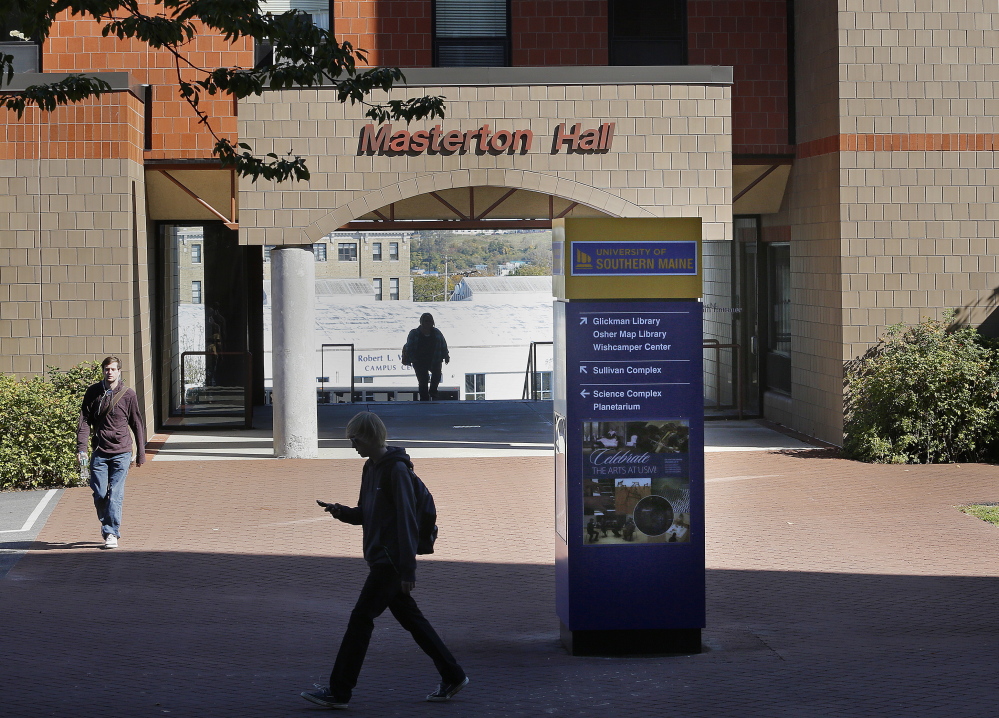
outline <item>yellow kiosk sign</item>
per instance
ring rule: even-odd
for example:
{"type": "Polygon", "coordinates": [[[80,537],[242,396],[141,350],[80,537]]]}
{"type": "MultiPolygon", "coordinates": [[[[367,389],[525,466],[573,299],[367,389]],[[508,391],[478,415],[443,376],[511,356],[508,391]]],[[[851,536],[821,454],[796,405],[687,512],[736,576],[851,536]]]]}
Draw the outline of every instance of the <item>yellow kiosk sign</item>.
{"type": "Polygon", "coordinates": [[[566,218],[553,221],[553,291],[560,299],[701,298],[701,218],[602,218],[582,219],[566,218]]]}

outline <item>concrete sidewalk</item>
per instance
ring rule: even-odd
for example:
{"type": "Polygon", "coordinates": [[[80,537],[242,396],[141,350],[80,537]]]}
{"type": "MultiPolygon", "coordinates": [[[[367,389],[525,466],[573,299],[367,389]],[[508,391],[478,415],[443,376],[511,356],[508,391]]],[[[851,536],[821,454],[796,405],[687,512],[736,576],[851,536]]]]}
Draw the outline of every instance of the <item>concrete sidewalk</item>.
{"type": "MultiPolygon", "coordinates": [[[[389,424],[389,442],[406,446],[413,458],[495,458],[517,456],[550,457],[552,450],[552,401],[462,401],[424,404],[416,402],[393,402],[322,405],[318,407],[319,459],[354,458],[356,454],[344,438],[344,429],[348,420],[359,411],[375,411],[389,424]]],[[[273,459],[273,436],[271,407],[259,407],[255,410],[253,430],[184,430],[152,437],[152,450],[160,461],[251,459],[273,459]]],[[[706,451],[754,451],[764,449],[803,449],[813,446],[799,438],[780,433],[756,421],[713,420],[706,422],[705,435],[706,451]]]]}
{"type": "MultiPolygon", "coordinates": [[[[551,461],[535,457],[423,459],[416,464],[436,495],[442,529],[438,553],[421,561],[416,598],[470,674],[471,685],[449,704],[427,704],[422,699],[437,684],[433,667],[389,615],[380,619],[349,714],[357,716],[760,716],[995,717],[999,670],[999,529],[955,510],[959,503],[999,500],[999,470],[991,466],[870,466],[833,458],[827,450],[718,452],[707,454],[708,620],[702,655],[612,659],[569,657],[560,647],[553,605],[551,461]]],[[[361,460],[168,462],[156,459],[130,475],[121,549],[102,552],[88,489],[67,489],[28,554],[0,583],[3,716],[26,716],[317,716],[297,692],[326,680],[343,627],[364,575],[359,531],[322,515],[313,499],[351,501],[356,495],[361,460]]]]}

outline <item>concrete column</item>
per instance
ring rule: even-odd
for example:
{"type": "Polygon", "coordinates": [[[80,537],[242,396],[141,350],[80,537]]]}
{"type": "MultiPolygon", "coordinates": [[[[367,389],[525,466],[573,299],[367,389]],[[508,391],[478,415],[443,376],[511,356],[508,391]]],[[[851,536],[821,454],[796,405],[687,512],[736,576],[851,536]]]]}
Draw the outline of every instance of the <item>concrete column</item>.
{"type": "Polygon", "coordinates": [[[315,357],[315,268],[313,251],[311,245],[274,247],[271,252],[273,408],[274,456],[287,458],[318,458],[318,435],[315,357]]]}

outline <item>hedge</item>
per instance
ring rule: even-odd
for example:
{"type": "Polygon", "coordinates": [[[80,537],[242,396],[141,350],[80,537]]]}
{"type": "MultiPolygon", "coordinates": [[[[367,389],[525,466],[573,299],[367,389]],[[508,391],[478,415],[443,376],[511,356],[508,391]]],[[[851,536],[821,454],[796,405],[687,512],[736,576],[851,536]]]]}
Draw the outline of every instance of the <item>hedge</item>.
{"type": "Polygon", "coordinates": [[[0,374],[0,490],[25,489],[80,485],[80,474],[76,451],[76,430],[82,399],[87,386],[102,379],[99,364],[95,362],[84,362],[64,371],[49,367],[49,380],[37,377],[22,380],[0,374]]]}

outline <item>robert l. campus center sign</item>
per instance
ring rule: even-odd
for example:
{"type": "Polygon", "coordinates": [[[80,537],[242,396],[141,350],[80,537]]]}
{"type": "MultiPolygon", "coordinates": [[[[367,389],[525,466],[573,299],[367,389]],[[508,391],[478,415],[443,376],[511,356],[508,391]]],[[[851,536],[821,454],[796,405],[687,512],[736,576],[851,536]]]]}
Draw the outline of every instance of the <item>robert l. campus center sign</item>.
{"type": "MultiPolygon", "coordinates": [[[[454,129],[445,131],[440,124],[430,129],[413,131],[399,130],[393,132],[392,124],[385,124],[376,129],[373,124],[367,124],[360,131],[358,154],[395,154],[418,155],[424,153],[432,154],[477,153],[526,153],[531,151],[535,133],[528,129],[500,130],[493,131],[488,123],[471,130],[454,129]]],[[[602,123],[598,127],[584,128],[582,123],[569,124],[561,123],[555,128],[550,152],[557,155],[560,151],[594,153],[610,151],[613,140],[615,123],[602,123]]]]}

